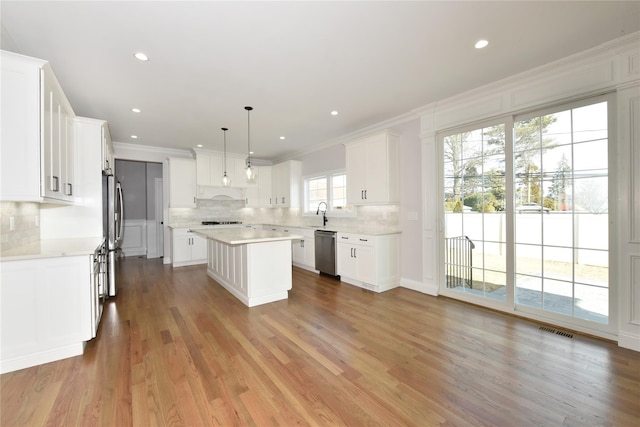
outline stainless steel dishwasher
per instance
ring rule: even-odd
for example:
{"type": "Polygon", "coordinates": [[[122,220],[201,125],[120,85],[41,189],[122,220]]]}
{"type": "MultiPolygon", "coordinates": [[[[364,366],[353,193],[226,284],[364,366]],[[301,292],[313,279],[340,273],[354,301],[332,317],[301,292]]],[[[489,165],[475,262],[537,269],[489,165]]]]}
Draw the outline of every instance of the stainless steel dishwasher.
{"type": "Polygon", "coordinates": [[[322,273],[336,277],[337,276],[336,267],[336,231],[316,230],[314,234],[315,240],[315,268],[322,273]]]}

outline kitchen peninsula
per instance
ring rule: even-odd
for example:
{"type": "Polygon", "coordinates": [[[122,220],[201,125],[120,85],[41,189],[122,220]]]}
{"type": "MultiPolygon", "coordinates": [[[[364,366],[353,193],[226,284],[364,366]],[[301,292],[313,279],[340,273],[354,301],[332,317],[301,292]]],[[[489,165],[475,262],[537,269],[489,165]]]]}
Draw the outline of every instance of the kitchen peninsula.
{"type": "Polygon", "coordinates": [[[226,229],[192,229],[193,233],[207,239],[207,274],[247,306],[251,307],[288,298],[288,292],[292,285],[292,253],[291,240],[300,239],[304,236],[273,231],[242,228],[228,228],[226,229]]]}

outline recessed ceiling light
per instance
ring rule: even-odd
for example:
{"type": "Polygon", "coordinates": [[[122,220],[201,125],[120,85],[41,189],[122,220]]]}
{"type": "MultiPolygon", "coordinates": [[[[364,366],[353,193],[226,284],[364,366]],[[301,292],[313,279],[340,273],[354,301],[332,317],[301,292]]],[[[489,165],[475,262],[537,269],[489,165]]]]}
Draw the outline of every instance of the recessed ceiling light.
{"type": "Polygon", "coordinates": [[[149,59],[147,55],[145,53],[141,52],[136,52],[134,55],[135,58],[141,61],[148,61],[149,59]]]}
{"type": "Polygon", "coordinates": [[[475,47],[477,49],[481,49],[487,46],[490,43],[486,40],[482,39],[476,42],[475,47]]]}
{"type": "Polygon", "coordinates": [[[198,149],[199,148],[202,148],[204,146],[201,144],[197,144],[198,149]]]}
{"type": "Polygon", "coordinates": [[[135,113],[139,113],[142,111],[138,108],[132,108],[131,111],[135,113]]]}
{"type": "Polygon", "coordinates": [[[331,111],[331,115],[333,116],[337,116],[338,115],[338,111],[334,110],[335,111],[331,111]]]}
{"type": "Polygon", "coordinates": [[[280,140],[285,140],[286,139],[285,136],[280,136],[280,140]]]}
{"type": "Polygon", "coordinates": [[[137,135],[131,135],[132,140],[133,139],[137,139],[138,138],[137,135]]]}
{"type": "Polygon", "coordinates": [[[251,155],[255,153],[252,151],[250,151],[249,154],[251,154],[251,155]]]}

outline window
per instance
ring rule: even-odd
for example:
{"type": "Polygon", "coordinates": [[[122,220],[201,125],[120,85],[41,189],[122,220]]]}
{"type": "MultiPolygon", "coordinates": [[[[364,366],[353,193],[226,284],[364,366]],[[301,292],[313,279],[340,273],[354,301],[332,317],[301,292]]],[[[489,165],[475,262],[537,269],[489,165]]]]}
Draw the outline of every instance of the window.
{"type": "Polygon", "coordinates": [[[305,178],[304,183],[305,198],[304,213],[315,214],[320,203],[327,203],[327,212],[333,215],[351,212],[350,206],[347,206],[346,193],[346,173],[342,171],[338,171],[305,178]]]}
{"type": "Polygon", "coordinates": [[[444,207],[443,264],[443,294],[487,305],[503,304],[534,315],[606,332],[610,322],[609,253],[609,102],[606,96],[521,115],[483,127],[461,128],[440,136],[442,151],[442,202],[444,207]]]}

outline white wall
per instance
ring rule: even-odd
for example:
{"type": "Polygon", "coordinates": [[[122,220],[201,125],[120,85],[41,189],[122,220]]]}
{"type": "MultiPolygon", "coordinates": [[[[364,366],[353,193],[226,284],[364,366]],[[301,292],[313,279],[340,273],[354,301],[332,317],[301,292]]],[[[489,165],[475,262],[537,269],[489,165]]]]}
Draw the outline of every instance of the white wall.
{"type": "Polygon", "coordinates": [[[318,173],[334,170],[344,169],[346,163],[345,152],[345,148],[343,144],[337,144],[332,146],[321,149],[312,153],[301,156],[295,159],[302,161],[302,176],[312,175],[318,173]]]}
{"type": "Polygon", "coordinates": [[[417,118],[405,124],[395,127],[394,131],[399,134],[399,152],[400,210],[400,226],[402,230],[401,241],[401,282],[402,286],[417,290],[422,290],[422,241],[421,237],[422,223],[422,193],[420,123],[417,118]]]}

